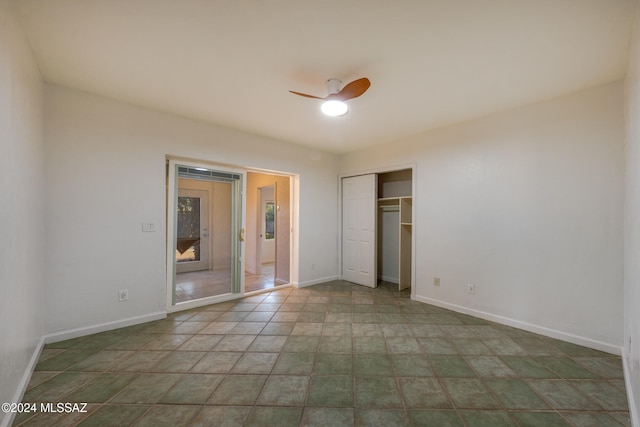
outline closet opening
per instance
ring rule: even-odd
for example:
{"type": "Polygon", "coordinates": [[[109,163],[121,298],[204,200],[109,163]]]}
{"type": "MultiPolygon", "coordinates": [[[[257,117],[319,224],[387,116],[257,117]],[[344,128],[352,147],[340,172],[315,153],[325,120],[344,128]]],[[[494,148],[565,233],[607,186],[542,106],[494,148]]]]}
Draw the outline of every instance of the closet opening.
{"type": "Polygon", "coordinates": [[[413,272],[413,168],[403,169],[343,177],[341,181],[342,221],[342,279],[348,281],[370,287],[375,287],[381,282],[393,283],[401,290],[411,288],[413,272]]]}
{"type": "Polygon", "coordinates": [[[377,273],[378,281],[390,282],[398,285],[398,290],[403,290],[411,287],[412,265],[413,208],[412,187],[412,169],[396,171],[378,174],[377,227],[377,273]]]}

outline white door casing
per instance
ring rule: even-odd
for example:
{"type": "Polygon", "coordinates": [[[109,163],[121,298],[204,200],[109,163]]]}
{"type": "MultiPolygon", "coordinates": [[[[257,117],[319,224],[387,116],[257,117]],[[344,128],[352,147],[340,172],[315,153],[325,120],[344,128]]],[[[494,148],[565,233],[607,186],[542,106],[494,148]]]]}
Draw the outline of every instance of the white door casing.
{"type": "Polygon", "coordinates": [[[377,191],[377,174],[371,174],[342,178],[342,278],[348,281],[373,288],[377,287],[376,246],[376,213],[377,191]]]}

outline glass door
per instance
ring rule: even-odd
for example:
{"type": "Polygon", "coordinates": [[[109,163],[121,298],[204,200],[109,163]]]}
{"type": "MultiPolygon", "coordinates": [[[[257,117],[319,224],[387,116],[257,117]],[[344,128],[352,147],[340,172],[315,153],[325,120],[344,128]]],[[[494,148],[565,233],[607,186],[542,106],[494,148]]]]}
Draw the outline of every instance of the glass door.
{"type": "Polygon", "coordinates": [[[188,180],[179,179],[178,196],[176,210],[177,221],[176,234],[176,274],[199,271],[205,271],[209,270],[210,261],[209,254],[210,245],[208,232],[209,224],[209,191],[184,188],[181,186],[188,186],[188,180]]]}
{"type": "Polygon", "coordinates": [[[238,297],[243,291],[243,230],[244,216],[241,196],[244,183],[244,171],[234,170],[171,160],[168,167],[167,232],[167,280],[169,311],[184,309],[238,297]]]}

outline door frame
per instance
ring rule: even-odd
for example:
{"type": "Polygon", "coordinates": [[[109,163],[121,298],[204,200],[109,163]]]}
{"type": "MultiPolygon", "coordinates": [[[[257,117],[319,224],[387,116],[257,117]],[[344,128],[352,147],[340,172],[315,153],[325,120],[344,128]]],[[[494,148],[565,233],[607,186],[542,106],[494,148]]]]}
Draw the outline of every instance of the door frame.
{"type": "Polygon", "coordinates": [[[246,193],[247,173],[251,172],[284,176],[289,177],[290,207],[290,227],[289,252],[290,256],[289,271],[289,284],[277,286],[271,289],[245,292],[244,273],[245,245],[241,243],[240,259],[241,263],[240,278],[240,293],[233,293],[182,303],[178,305],[173,304],[173,300],[175,285],[174,267],[175,263],[175,248],[166,243],[166,312],[170,313],[189,309],[220,302],[229,301],[264,292],[269,292],[289,286],[299,287],[299,202],[300,178],[299,174],[267,169],[250,168],[245,166],[222,164],[205,160],[195,160],[177,156],[167,155],[166,160],[166,214],[166,242],[172,242],[176,232],[173,208],[169,209],[169,200],[174,202],[177,195],[177,183],[176,164],[195,168],[197,167],[240,174],[242,178],[242,184],[240,190],[241,216],[240,229],[246,230],[246,193]]]}
{"type": "MultiPolygon", "coordinates": [[[[246,292],[245,296],[268,292],[289,286],[299,287],[299,190],[299,175],[292,173],[267,169],[247,168],[246,172],[251,173],[284,177],[289,178],[289,207],[290,211],[289,218],[289,244],[285,247],[281,244],[276,243],[275,265],[278,266],[277,262],[278,250],[287,250],[289,254],[289,279],[288,283],[278,283],[277,278],[277,270],[274,268],[274,288],[246,292]]],[[[278,186],[274,183],[274,196],[277,210],[278,192],[278,186]]],[[[256,196],[257,206],[261,206],[260,199],[260,187],[257,187],[257,194],[256,196]]],[[[252,240],[257,243],[256,251],[261,250],[260,239],[257,238],[252,240]]],[[[256,212],[257,223],[261,216],[260,212],[256,212]]],[[[258,259],[258,255],[256,252],[254,261],[257,263],[258,259]]],[[[259,227],[262,225],[255,224],[259,227]]],[[[280,226],[276,225],[276,229],[280,226]]]]}
{"type": "MultiPolygon", "coordinates": [[[[167,157],[167,188],[166,257],[166,300],[167,312],[174,312],[239,298],[244,296],[244,261],[245,257],[244,232],[246,225],[246,205],[245,201],[246,187],[246,170],[228,166],[178,158],[167,157]],[[177,229],[175,207],[178,195],[178,178],[177,169],[179,165],[191,168],[201,168],[240,175],[240,183],[235,196],[240,208],[237,224],[232,228],[239,231],[235,238],[237,262],[231,268],[237,271],[236,275],[239,286],[239,291],[175,304],[175,250],[174,245],[177,229]]],[[[232,237],[232,245],[234,240],[232,237]]]]}
{"type": "Polygon", "coordinates": [[[338,175],[337,185],[338,197],[338,248],[339,278],[343,280],[342,272],[343,268],[342,241],[343,235],[342,226],[343,228],[342,213],[343,208],[342,203],[342,179],[362,175],[386,173],[406,169],[412,169],[412,216],[413,220],[411,248],[411,299],[415,299],[416,288],[415,284],[416,278],[416,233],[416,226],[417,220],[416,214],[417,170],[417,163],[404,164],[384,167],[373,168],[351,172],[342,173],[338,175]]]}

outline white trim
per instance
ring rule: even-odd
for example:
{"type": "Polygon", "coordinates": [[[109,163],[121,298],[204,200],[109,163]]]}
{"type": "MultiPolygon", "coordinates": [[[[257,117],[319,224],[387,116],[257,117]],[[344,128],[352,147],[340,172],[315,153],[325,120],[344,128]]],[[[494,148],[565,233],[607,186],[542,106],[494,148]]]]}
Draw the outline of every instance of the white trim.
{"type": "Polygon", "coordinates": [[[628,353],[623,351],[622,358],[623,372],[624,370],[625,387],[627,394],[627,398],[629,406],[629,410],[631,422],[631,427],[640,427],[640,413],[638,412],[640,408],[636,407],[636,401],[634,397],[634,392],[632,387],[631,376],[631,368],[629,364],[630,361],[628,357],[628,353]]]}
{"type": "Polygon", "coordinates": [[[176,228],[176,212],[175,214],[178,186],[176,170],[176,160],[171,158],[167,158],[168,175],[167,180],[166,221],[166,249],[166,270],[165,285],[166,289],[165,304],[168,312],[174,305],[173,303],[175,291],[175,269],[176,259],[175,250],[173,247],[174,237],[177,233],[176,228]]]}
{"type": "Polygon", "coordinates": [[[241,179],[239,191],[236,195],[239,199],[235,201],[235,207],[240,206],[240,222],[237,226],[236,232],[243,236],[242,241],[238,237],[236,241],[237,247],[239,250],[237,262],[239,262],[237,266],[231,266],[234,268],[239,281],[239,287],[237,295],[244,296],[245,288],[245,267],[246,245],[245,241],[246,229],[246,212],[247,176],[247,172],[246,168],[239,168],[241,179]]]}
{"type": "Polygon", "coordinates": [[[292,285],[297,288],[301,288],[332,281],[339,280],[341,276],[334,275],[336,276],[330,276],[309,281],[298,283],[300,282],[291,282],[292,285]]]}
{"type": "Polygon", "coordinates": [[[84,336],[116,329],[162,319],[167,318],[167,312],[156,312],[148,314],[100,324],[79,328],[49,334],[44,336],[44,342],[48,344],[84,336]]]}
{"type": "Polygon", "coordinates": [[[44,337],[45,344],[49,344],[74,338],[83,337],[87,335],[96,334],[100,332],[104,332],[148,322],[152,322],[155,320],[165,319],[167,317],[167,313],[163,311],[157,311],[159,312],[146,314],[141,316],[137,316],[105,323],[100,323],[96,325],[83,327],[84,328],[71,329],[46,335],[44,337]]]}
{"type": "Polygon", "coordinates": [[[290,226],[292,231],[290,241],[291,258],[290,263],[290,283],[297,283],[299,280],[299,237],[300,233],[299,224],[299,189],[300,185],[299,181],[300,177],[296,173],[290,180],[291,213],[291,222],[290,226]]]}
{"type": "Polygon", "coordinates": [[[595,349],[601,351],[620,356],[622,353],[622,347],[580,336],[556,330],[522,321],[485,312],[430,298],[420,296],[412,297],[414,300],[480,318],[542,335],[595,349]]]}
{"type": "MultiPolygon", "coordinates": [[[[38,341],[27,366],[17,387],[13,398],[10,402],[21,402],[26,391],[45,344],[45,338],[41,337],[38,341]]],[[[0,424],[3,427],[7,427],[12,425],[16,414],[15,412],[8,412],[0,424]]]]}
{"type": "Polygon", "coordinates": [[[394,277],[381,275],[381,276],[378,277],[383,281],[396,284],[399,284],[399,279],[398,277],[394,277]]]}

